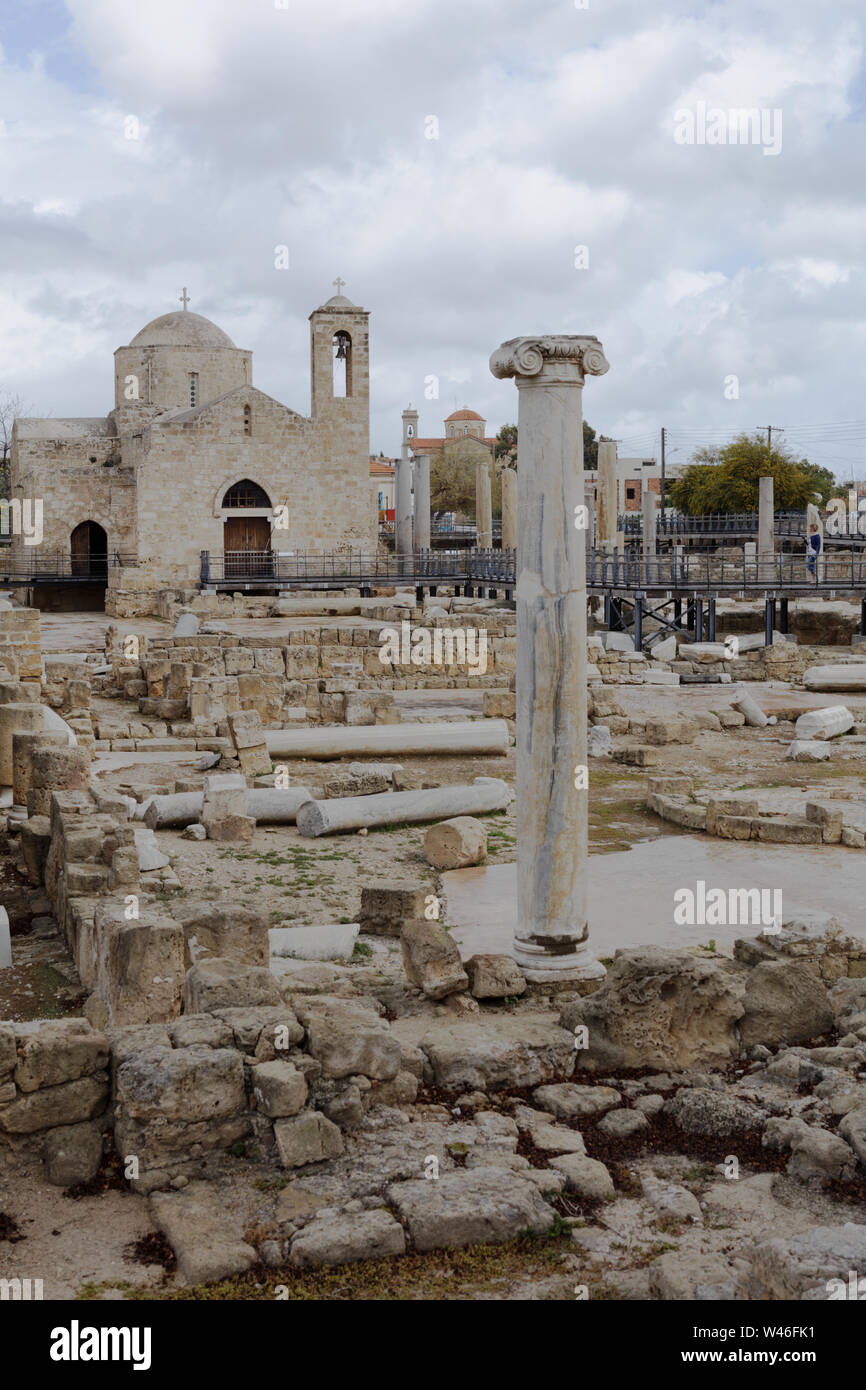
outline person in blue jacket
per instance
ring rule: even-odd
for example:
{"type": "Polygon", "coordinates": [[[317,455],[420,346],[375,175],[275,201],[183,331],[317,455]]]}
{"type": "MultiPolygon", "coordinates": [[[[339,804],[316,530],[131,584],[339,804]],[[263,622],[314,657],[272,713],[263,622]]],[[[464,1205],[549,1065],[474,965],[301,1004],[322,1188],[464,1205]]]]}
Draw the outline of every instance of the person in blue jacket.
{"type": "Polygon", "coordinates": [[[807,549],[807,568],[811,576],[817,574],[817,560],[822,548],[822,539],[818,525],[813,522],[810,526],[810,534],[808,538],[807,549]]]}

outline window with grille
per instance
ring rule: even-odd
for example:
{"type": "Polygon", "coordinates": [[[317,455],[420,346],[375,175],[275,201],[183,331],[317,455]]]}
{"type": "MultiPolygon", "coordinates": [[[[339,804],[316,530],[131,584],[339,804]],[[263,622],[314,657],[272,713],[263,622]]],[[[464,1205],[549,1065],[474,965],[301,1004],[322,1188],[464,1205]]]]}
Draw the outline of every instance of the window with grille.
{"type": "Polygon", "coordinates": [[[260,486],[247,479],[239,482],[232,486],[225,494],[222,503],[222,508],[270,508],[271,504],[268,496],[260,486]]]}
{"type": "Polygon", "coordinates": [[[198,392],[199,380],[198,373],[191,372],[189,375],[189,403],[190,407],[195,407],[198,403],[198,392]]]}
{"type": "Polygon", "coordinates": [[[245,404],[243,412],[243,432],[245,436],[251,436],[252,431],[251,426],[251,407],[245,404]]]}

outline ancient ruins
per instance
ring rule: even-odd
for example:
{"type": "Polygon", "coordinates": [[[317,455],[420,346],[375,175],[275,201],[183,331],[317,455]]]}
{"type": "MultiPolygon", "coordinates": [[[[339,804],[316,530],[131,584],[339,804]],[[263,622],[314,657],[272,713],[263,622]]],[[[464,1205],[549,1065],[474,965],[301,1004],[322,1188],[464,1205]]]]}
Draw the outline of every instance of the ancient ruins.
{"type": "MultiPolygon", "coordinates": [[[[478,542],[453,571],[431,567],[429,454],[408,458],[398,464],[395,551],[381,569],[312,584],[249,572],[163,582],[153,557],[112,577],[109,612],[40,612],[27,585],[0,601],[0,769],[3,871],[0,923],[0,1274],[8,1280],[42,1279],[45,1298],[298,1297],[442,1298],[443,1256],[459,1298],[778,1301],[836,1298],[837,1281],[866,1276],[866,854],[866,640],[861,579],[848,552],[825,551],[822,575],[806,583],[804,542],[778,549],[771,480],[763,480],[755,542],[739,536],[690,552],[666,535],[650,492],[630,533],[616,511],[616,446],[600,445],[598,495],[584,492],[581,394],[609,365],[595,336],[516,337],[493,352],[490,371],[517,387],[520,456],[503,477],[502,550],[492,549],[489,470],[479,464],[478,542]]],[[[317,309],[313,344],[354,306],[317,309]]]]}

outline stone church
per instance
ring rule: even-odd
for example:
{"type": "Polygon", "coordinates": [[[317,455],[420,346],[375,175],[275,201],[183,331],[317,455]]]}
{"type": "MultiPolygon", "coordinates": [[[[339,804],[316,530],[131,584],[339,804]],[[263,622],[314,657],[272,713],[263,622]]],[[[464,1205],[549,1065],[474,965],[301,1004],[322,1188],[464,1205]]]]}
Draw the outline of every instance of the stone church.
{"type": "Polygon", "coordinates": [[[11,498],[42,498],[44,536],[40,547],[25,549],[20,537],[12,539],[22,562],[44,572],[59,560],[76,574],[105,579],[110,610],[112,586],[141,592],[142,611],[151,611],[154,593],[173,587],[191,587],[199,580],[201,551],[211,552],[217,574],[224,555],[227,576],[253,571],[267,575],[270,557],[307,551],[376,550],[376,514],[369,483],[369,313],[338,293],[311,314],[311,415],[306,418],[252,386],[252,351],[237,347],[218,325],[188,309],[185,290],[182,309],[154,319],[115,353],[115,405],[105,418],[18,419],[14,426],[10,465],[11,498]]]}

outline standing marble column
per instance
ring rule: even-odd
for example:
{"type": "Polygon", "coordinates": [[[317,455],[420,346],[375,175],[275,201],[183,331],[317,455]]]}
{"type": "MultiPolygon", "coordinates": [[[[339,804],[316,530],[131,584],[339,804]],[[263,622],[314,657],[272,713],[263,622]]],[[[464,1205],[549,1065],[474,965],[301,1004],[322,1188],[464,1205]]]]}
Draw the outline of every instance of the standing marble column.
{"type": "Polygon", "coordinates": [[[598,500],[597,541],[598,549],[611,553],[616,545],[617,519],[617,446],[615,442],[603,441],[598,444],[598,500]]]}
{"type": "Polygon", "coordinates": [[[657,576],[656,562],[657,552],[657,494],[649,488],[648,480],[643,483],[641,497],[642,525],[642,553],[644,564],[644,583],[651,583],[657,576]]]}
{"type": "Polygon", "coordinates": [[[412,467],[410,459],[407,457],[396,460],[395,517],[395,552],[399,574],[411,573],[413,568],[412,523],[412,467]]]}
{"type": "Polygon", "coordinates": [[[775,574],[774,556],[774,478],[771,476],[759,478],[758,550],[759,572],[761,580],[771,580],[775,574]]]}
{"type": "Polygon", "coordinates": [[[476,463],[476,545],[479,548],[492,548],[492,503],[489,459],[485,457],[476,463]]]}
{"type": "Polygon", "coordinates": [[[609,370],[600,342],[594,337],[550,336],[514,339],[502,345],[491,357],[491,372],[498,378],[514,377],[519,391],[520,468],[518,473],[519,565],[517,592],[517,773],[518,917],[514,955],[529,980],[575,987],[604,976],[604,968],[588,954],[587,885],[588,838],[585,531],[574,524],[583,503],[582,385],[586,374],[599,375],[609,370]]]}
{"type": "Polygon", "coordinates": [[[517,543],[517,474],[515,470],[505,466],[501,472],[502,524],[501,544],[503,549],[516,549],[517,543]]]}
{"type": "Polygon", "coordinates": [[[414,541],[415,549],[429,549],[431,542],[430,479],[430,455],[426,453],[415,454],[414,463],[414,541]]]}

